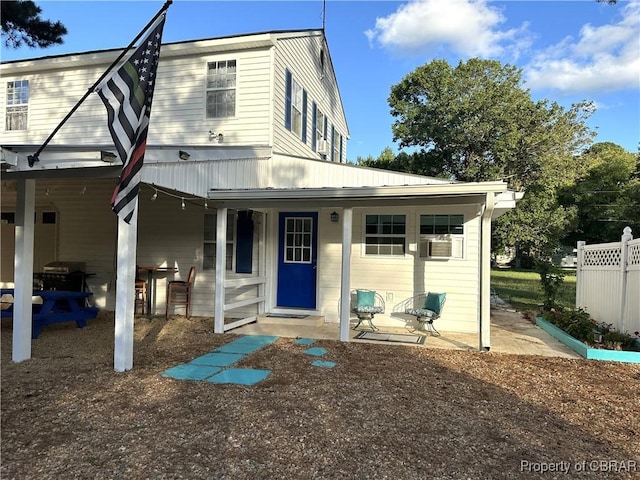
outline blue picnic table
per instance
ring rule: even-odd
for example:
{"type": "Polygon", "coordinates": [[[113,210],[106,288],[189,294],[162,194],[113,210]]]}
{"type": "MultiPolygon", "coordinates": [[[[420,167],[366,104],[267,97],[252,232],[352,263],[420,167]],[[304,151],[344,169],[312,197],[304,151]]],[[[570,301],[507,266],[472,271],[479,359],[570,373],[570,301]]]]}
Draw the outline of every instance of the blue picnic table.
{"type": "MultiPolygon", "coordinates": [[[[75,321],[78,328],[84,328],[87,324],[87,320],[96,318],[99,309],[95,307],[86,307],[86,299],[93,294],[89,292],[49,290],[34,290],[32,295],[42,297],[43,304],[33,304],[32,311],[32,339],[37,339],[43,327],[50,324],[75,321]]],[[[13,317],[13,304],[9,304],[8,308],[0,310],[2,318],[13,317]]],[[[0,295],[10,294],[14,295],[14,289],[0,289],[0,295]]]]}

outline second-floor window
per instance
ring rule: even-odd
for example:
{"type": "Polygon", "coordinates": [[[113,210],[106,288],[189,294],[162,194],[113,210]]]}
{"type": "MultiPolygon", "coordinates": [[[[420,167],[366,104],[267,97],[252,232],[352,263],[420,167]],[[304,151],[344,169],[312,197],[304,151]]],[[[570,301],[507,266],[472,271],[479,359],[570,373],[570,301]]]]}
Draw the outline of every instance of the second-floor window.
{"type": "Polygon", "coordinates": [[[7,81],[7,94],[6,117],[6,130],[27,130],[29,90],[29,80],[7,81]]]}
{"type": "Polygon", "coordinates": [[[234,117],[236,113],[236,60],[227,60],[223,61],[208,62],[207,73],[206,112],[207,118],[215,118],[234,117]]]}
{"type": "Polygon", "coordinates": [[[285,79],[285,126],[306,144],[307,135],[307,93],[296,81],[289,70],[286,70],[285,79]]]}
{"type": "Polygon", "coordinates": [[[326,140],[327,118],[322,111],[318,108],[316,103],[312,102],[312,132],[311,136],[312,144],[312,150],[326,156],[326,140]]]}

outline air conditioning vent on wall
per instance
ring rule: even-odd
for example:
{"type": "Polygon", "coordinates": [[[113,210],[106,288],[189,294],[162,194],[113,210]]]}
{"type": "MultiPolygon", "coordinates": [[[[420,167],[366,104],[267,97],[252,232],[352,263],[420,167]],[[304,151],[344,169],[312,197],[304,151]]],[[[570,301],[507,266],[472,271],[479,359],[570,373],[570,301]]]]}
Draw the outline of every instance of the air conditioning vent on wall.
{"type": "Polygon", "coordinates": [[[328,153],[328,142],[325,140],[319,140],[317,144],[317,150],[316,148],[317,153],[321,154],[322,155],[327,155],[328,153]]]}
{"type": "Polygon", "coordinates": [[[448,258],[452,256],[452,240],[428,240],[428,256],[432,258],[448,258]]]}

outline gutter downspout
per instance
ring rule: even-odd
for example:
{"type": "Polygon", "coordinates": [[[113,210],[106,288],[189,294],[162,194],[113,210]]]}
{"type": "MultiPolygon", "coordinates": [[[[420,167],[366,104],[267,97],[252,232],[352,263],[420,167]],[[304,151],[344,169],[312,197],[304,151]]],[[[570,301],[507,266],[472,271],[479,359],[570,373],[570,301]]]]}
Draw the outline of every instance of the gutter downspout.
{"type": "Polygon", "coordinates": [[[480,351],[490,351],[490,327],[491,271],[491,264],[490,260],[491,252],[491,224],[492,216],[495,205],[495,194],[491,192],[486,194],[486,200],[484,210],[481,217],[480,271],[480,304],[478,320],[479,346],[480,351]]]}

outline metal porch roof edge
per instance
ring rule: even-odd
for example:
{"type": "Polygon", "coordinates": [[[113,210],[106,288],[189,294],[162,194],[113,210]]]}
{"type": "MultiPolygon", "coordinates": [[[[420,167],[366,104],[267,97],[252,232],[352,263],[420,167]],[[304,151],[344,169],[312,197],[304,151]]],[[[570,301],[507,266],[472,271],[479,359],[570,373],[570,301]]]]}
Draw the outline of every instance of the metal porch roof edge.
{"type": "Polygon", "coordinates": [[[251,189],[231,189],[227,190],[209,189],[208,199],[219,201],[250,200],[261,200],[265,199],[278,200],[300,200],[326,198],[347,200],[351,199],[370,199],[374,197],[388,197],[400,198],[434,196],[460,196],[493,193],[498,194],[507,192],[507,183],[501,181],[477,182],[417,185],[393,185],[350,187],[294,188],[281,189],[275,188],[251,189]]]}

